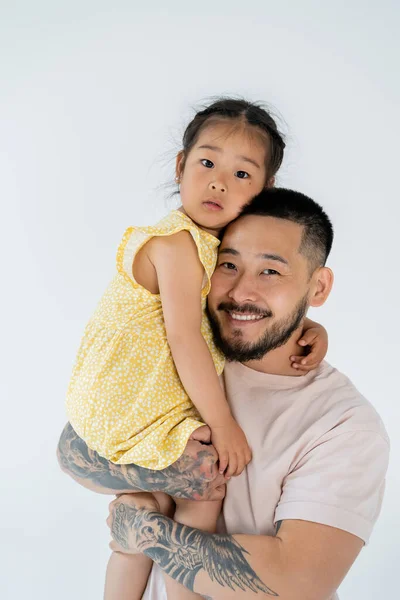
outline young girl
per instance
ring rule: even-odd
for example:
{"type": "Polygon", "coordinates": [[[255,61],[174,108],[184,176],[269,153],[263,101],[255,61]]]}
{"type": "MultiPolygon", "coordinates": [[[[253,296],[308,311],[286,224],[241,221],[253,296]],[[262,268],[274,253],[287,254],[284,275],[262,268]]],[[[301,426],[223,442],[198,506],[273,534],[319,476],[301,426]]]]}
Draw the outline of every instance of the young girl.
{"type": "MultiPolygon", "coordinates": [[[[132,463],[154,470],[163,470],[181,457],[189,438],[212,443],[219,454],[219,468],[228,478],[240,474],[252,458],[245,435],[233,417],[219,381],[225,360],[214,345],[205,310],[206,300],[215,266],[221,230],[238,216],[243,206],[266,186],[271,186],[282,161],[285,144],[271,116],[257,105],[238,100],[221,99],[197,114],[185,131],[182,151],[177,155],[176,180],[180,187],[181,209],[173,211],[155,226],[128,228],[117,252],[117,272],[86,328],[67,393],[67,410],[72,427],[88,446],[113,463],[122,464],[132,463]]],[[[112,555],[107,572],[105,600],[141,599],[151,565],[148,557],[117,554],[112,555]]],[[[213,532],[220,509],[220,502],[192,502],[178,500],[174,519],[194,527],[213,532]]],[[[314,328],[312,352],[306,365],[294,361],[292,366],[308,370],[321,360],[326,352],[325,331],[309,323],[314,328]]],[[[169,599],[197,597],[170,579],[167,585],[169,599]]]]}

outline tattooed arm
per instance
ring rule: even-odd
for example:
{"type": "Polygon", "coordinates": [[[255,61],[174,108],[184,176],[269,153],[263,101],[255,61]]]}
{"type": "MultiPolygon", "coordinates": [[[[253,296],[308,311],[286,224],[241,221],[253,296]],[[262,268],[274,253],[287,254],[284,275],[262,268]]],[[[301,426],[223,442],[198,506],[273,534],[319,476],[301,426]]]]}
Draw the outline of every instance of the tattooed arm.
{"type": "Polygon", "coordinates": [[[57,456],[61,469],[83,486],[99,493],[112,494],[132,493],[140,491],[155,492],[159,491],[175,497],[196,500],[221,500],[225,493],[225,479],[218,471],[218,457],[214,447],[195,441],[189,441],[184,453],[173,465],[161,471],[146,469],[133,464],[125,465],[116,465],[103,458],[96,452],[88,448],[86,444],[75,432],[68,422],[61,435],[57,450],[57,456]]]}
{"type": "Polygon", "coordinates": [[[326,600],[332,596],[360,551],[363,544],[362,540],[342,530],[310,522],[293,520],[284,521],[275,537],[251,535],[227,535],[211,534],[179,524],[157,512],[156,505],[148,502],[144,494],[122,496],[111,503],[108,522],[114,540],[110,545],[113,550],[128,552],[143,552],[159,565],[162,570],[193,592],[219,600],[278,597],[282,600],[326,600]]]}

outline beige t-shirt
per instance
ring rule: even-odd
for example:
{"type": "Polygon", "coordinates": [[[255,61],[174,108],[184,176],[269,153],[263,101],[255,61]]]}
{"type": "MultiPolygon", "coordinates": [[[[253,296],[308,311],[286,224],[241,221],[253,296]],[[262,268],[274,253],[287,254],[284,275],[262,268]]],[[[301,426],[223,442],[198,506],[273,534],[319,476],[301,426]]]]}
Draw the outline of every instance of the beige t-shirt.
{"type": "MultiPolygon", "coordinates": [[[[253,453],[253,459],[242,474],[229,482],[219,531],[223,532],[274,536],[276,522],[287,519],[298,519],[316,522],[348,531],[367,542],[380,511],[384,489],[389,450],[389,440],[381,419],[373,407],[355,388],[348,378],[325,362],[315,370],[302,377],[277,376],[254,371],[239,363],[227,363],[224,374],[226,393],[235,417],[245,432],[253,453]]],[[[160,568],[154,566],[143,600],[167,600],[160,568]]]]}

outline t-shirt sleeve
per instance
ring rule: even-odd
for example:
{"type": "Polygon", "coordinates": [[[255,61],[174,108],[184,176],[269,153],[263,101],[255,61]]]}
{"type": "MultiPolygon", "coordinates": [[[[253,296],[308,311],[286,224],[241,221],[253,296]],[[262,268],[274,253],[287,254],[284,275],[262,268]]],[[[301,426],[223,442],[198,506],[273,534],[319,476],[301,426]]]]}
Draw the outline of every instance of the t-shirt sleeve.
{"type": "Polygon", "coordinates": [[[385,477],[388,463],[389,447],[387,440],[374,431],[347,431],[334,436],[331,432],[319,439],[312,449],[303,456],[284,479],[281,496],[275,514],[275,522],[287,519],[306,520],[334,527],[350,532],[360,538],[367,544],[374,525],[380,513],[385,485],[385,477]]]}

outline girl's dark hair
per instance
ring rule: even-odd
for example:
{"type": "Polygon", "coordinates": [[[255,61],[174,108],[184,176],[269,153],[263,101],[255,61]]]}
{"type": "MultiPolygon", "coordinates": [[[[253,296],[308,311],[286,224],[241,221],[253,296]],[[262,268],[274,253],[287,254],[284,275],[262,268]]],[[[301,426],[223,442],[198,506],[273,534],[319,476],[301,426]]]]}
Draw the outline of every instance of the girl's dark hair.
{"type": "Polygon", "coordinates": [[[249,125],[257,128],[264,133],[268,141],[269,151],[267,154],[267,178],[274,176],[279,169],[283,159],[285,144],[283,136],[279,131],[275,121],[269,112],[258,104],[241,99],[223,98],[219,98],[203,110],[199,111],[187,127],[183,136],[183,146],[184,156],[182,167],[183,169],[185,159],[197,140],[200,134],[210,120],[216,121],[223,120],[241,121],[249,125]]]}

